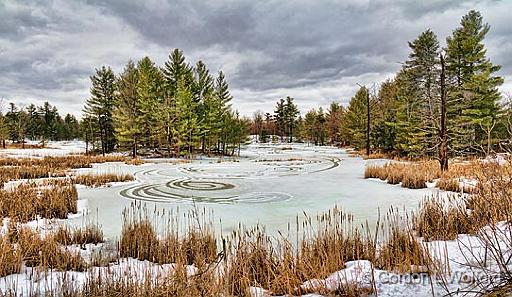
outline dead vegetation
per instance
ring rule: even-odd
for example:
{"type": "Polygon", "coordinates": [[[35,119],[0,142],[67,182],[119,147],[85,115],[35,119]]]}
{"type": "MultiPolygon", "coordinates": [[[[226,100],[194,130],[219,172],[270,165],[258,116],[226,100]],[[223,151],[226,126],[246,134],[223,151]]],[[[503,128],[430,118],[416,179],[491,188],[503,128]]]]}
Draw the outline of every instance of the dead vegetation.
{"type": "Polygon", "coordinates": [[[8,241],[7,245],[10,245],[16,255],[14,259],[19,262],[12,262],[19,267],[23,264],[28,267],[36,267],[50,269],[55,269],[63,271],[84,271],[86,268],[86,263],[78,252],[63,247],[50,236],[43,237],[34,230],[24,227],[14,227],[9,233],[6,239],[2,239],[8,241]]]}
{"type": "Polygon", "coordinates": [[[125,162],[126,164],[137,165],[144,163],[139,159],[130,159],[124,156],[114,156],[116,155],[106,156],[78,155],[69,155],[71,156],[54,157],[49,156],[41,158],[0,158],[0,183],[5,183],[9,181],[25,179],[32,179],[58,177],[65,177],[70,169],[87,168],[91,168],[93,164],[97,163],[116,162],[125,162]]]}
{"type": "Polygon", "coordinates": [[[76,184],[84,185],[90,187],[97,187],[106,185],[113,182],[120,182],[133,181],[134,179],[133,175],[129,174],[84,174],[82,175],[78,175],[71,178],[71,181],[76,184]]]}
{"type": "Polygon", "coordinates": [[[386,181],[390,184],[399,184],[403,187],[414,189],[426,188],[428,183],[436,182],[436,187],[447,191],[471,193],[476,189],[475,185],[463,181],[467,180],[476,180],[478,171],[479,173],[483,165],[480,161],[476,160],[451,164],[447,172],[441,172],[438,161],[430,160],[432,161],[408,162],[388,162],[383,165],[368,165],[365,169],[364,178],[377,178],[386,181]]]}
{"type": "Polygon", "coordinates": [[[485,226],[494,225],[499,222],[504,221],[509,221],[512,216],[512,166],[508,165],[503,166],[495,164],[480,164],[479,169],[474,171],[475,176],[478,181],[478,186],[471,191],[472,195],[460,196],[454,196],[448,200],[434,197],[426,199],[422,204],[418,213],[414,220],[415,228],[419,236],[423,236],[426,240],[449,239],[455,239],[458,234],[474,234],[485,226]]]}
{"type": "Polygon", "coordinates": [[[96,225],[89,225],[83,228],[71,228],[67,226],[63,225],[52,235],[54,241],[60,244],[65,245],[72,245],[74,244],[79,245],[82,247],[88,244],[96,244],[104,242],[103,231],[96,225]]]}
{"type": "Polygon", "coordinates": [[[36,219],[39,217],[53,219],[51,218],[65,219],[71,213],[77,213],[77,203],[78,195],[74,184],[62,182],[59,186],[54,186],[40,187],[33,184],[22,184],[11,190],[0,190],[0,218],[9,218],[17,222],[25,222],[36,219]]]}

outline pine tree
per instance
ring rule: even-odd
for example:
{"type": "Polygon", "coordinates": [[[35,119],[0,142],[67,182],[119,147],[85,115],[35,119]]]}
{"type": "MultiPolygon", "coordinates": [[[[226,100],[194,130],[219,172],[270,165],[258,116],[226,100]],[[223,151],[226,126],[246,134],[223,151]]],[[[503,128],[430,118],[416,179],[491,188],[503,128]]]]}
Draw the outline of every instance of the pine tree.
{"type": "Polygon", "coordinates": [[[178,90],[176,94],[177,123],[175,127],[175,134],[177,139],[178,151],[181,152],[181,146],[186,146],[188,155],[191,156],[198,139],[199,131],[199,127],[198,118],[196,112],[197,105],[194,98],[190,85],[187,85],[185,79],[181,78],[178,84],[178,90]]]}
{"type": "Polygon", "coordinates": [[[177,117],[176,97],[178,89],[178,84],[180,80],[184,80],[184,85],[191,87],[193,82],[193,75],[191,67],[186,61],[182,51],[178,49],[171,50],[171,52],[162,70],[164,85],[163,100],[161,108],[162,108],[162,129],[164,132],[164,137],[168,147],[168,153],[173,147],[173,143],[175,136],[172,132],[176,130],[172,127],[176,125],[177,117]]]}
{"type": "Polygon", "coordinates": [[[92,86],[90,90],[91,96],[86,102],[84,110],[85,115],[95,119],[98,131],[94,131],[100,136],[101,150],[103,154],[113,151],[116,145],[116,141],[114,133],[113,116],[112,116],[115,103],[115,75],[110,67],[102,66],[101,68],[97,69],[95,75],[90,77],[92,86]]]}
{"type": "Polygon", "coordinates": [[[198,61],[194,70],[195,74],[194,93],[195,100],[198,105],[198,109],[197,111],[199,119],[201,132],[201,149],[203,153],[205,153],[207,142],[211,142],[208,138],[212,136],[213,125],[215,120],[211,118],[213,112],[211,99],[214,91],[214,80],[206,66],[202,61],[198,61]]]}
{"type": "Polygon", "coordinates": [[[116,82],[116,87],[118,91],[116,95],[116,106],[113,112],[113,117],[115,121],[115,127],[116,137],[120,146],[128,146],[131,150],[132,156],[133,158],[137,157],[138,148],[142,134],[141,123],[141,113],[140,102],[137,89],[139,80],[138,70],[133,62],[129,61],[124,70],[116,82]]]}
{"type": "Polygon", "coordinates": [[[283,141],[285,130],[286,125],[285,110],[285,100],[281,98],[276,104],[276,107],[274,113],[274,117],[276,125],[278,135],[280,136],[281,141],[283,141]]]}
{"type": "Polygon", "coordinates": [[[163,87],[163,76],[159,69],[149,57],[146,57],[138,62],[138,79],[137,88],[138,106],[140,109],[140,117],[139,115],[140,128],[143,134],[141,140],[146,147],[153,148],[159,144],[159,136],[165,131],[163,122],[165,119],[165,113],[163,113],[161,109],[164,104],[162,99],[164,90],[163,87]]]}
{"type": "Polygon", "coordinates": [[[219,121],[218,126],[214,127],[215,130],[219,131],[218,141],[218,150],[222,151],[224,155],[227,153],[226,149],[227,139],[230,127],[230,113],[231,105],[230,103],[233,97],[231,95],[229,91],[229,87],[223,72],[219,71],[218,75],[215,81],[214,88],[214,95],[219,115],[219,121]]]}
{"type": "Polygon", "coordinates": [[[289,96],[287,96],[284,107],[283,112],[284,120],[285,132],[289,138],[289,142],[293,142],[293,134],[296,123],[297,117],[298,117],[300,113],[297,106],[294,102],[293,98],[289,96]]]}
{"type": "Polygon", "coordinates": [[[357,92],[351,99],[345,115],[342,121],[342,126],[345,128],[342,132],[342,136],[347,143],[355,147],[355,148],[360,149],[365,146],[366,136],[367,102],[368,89],[362,86],[357,92]]]}
{"type": "Polygon", "coordinates": [[[431,30],[427,30],[420,34],[416,40],[408,43],[411,50],[408,61],[406,61],[405,72],[407,86],[410,97],[409,100],[408,118],[412,120],[419,129],[415,134],[424,138],[416,140],[425,144],[421,151],[415,152],[418,154],[434,154],[437,147],[438,141],[440,101],[438,82],[439,76],[439,43],[435,34],[431,30]]]}
{"type": "Polygon", "coordinates": [[[452,86],[448,91],[448,115],[451,120],[450,127],[458,127],[451,131],[454,139],[452,146],[460,153],[474,152],[479,148],[484,151],[481,147],[482,142],[487,142],[487,151],[490,151],[490,135],[495,124],[499,107],[498,102],[501,97],[497,87],[503,83],[503,78],[493,75],[502,67],[492,64],[486,56],[486,50],[483,41],[490,28],[488,24],[483,22],[483,18],[479,12],[471,10],[462,19],[459,27],[453,31],[452,36],[447,38],[446,59],[448,76],[452,86]]]}

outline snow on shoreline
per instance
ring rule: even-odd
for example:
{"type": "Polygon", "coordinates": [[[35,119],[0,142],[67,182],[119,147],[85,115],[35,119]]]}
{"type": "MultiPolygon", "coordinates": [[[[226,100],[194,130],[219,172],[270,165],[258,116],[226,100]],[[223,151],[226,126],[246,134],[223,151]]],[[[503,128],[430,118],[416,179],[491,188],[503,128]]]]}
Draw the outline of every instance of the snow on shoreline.
{"type": "MultiPolygon", "coordinates": [[[[422,242],[437,260],[442,262],[447,260],[450,267],[450,274],[445,284],[442,276],[429,276],[425,274],[397,274],[392,272],[376,269],[370,261],[360,260],[347,262],[345,268],[333,273],[325,279],[313,279],[303,283],[302,288],[314,291],[315,288],[325,288],[333,290],[349,285],[357,285],[363,288],[376,288],[376,296],[443,296],[450,292],[487,284],[489,275],[494,276],[500,273],[496,262],[488,260],[486,273],[478,268],[471,268],[471,265],[479,260],[474,258],[485,253],[485,245],[477,236],[467,235],[459,235],[456,240],[444,241],[422,242]],[[474,256],[469,258],[467,247],[471,247],[471,252],[474,256]]],[[[95,267],[86,272],[74,272],[70,271],[62,272],[51,270],[35,273],[36,268],[23,267],[21,273],[0,278],[0,294],[11,290],[19,296],[27,296],[34,292],[42,294],[60,289],[64,280],[71,282],[76,287],[85,284],[88,277],[95,277],[101,274],[105,277],[122,277],[132,278],[143,281],[145,276],[164,277],[173,271],[174,264],[157,264],[147,261],[141,261],[130,258],[123,258],[107,267],[95,267]]],[[[24,157],[57,156],[85,152],[85,145],[81,142],[71,142],[59,144],[49,144],[55,148],[39,149],[16,149],[0,150],[0,154],[6,155],[10,157],[24,157]]],[[[24,224],[44,235],[55,230],[56,227],[68,220],[55,220],[39,219],[24,224]]],[[[97,251],[103,249],[108,249],[108,244],[95,246],[87,245],[84,251],[78,247],[65,247],[80,251],[81,255],[87,258],[97,251]]],[[[88,199],[78,199],[78,214],[69,214],[68,219],[85,216],[88,211],[88,199]]],[[[99,165],[82,172],[97,171],[115,171],[122,170],[117,167],[99,165]]],[[[249,289],[251,295],[260,297],[269,296],[269,292],[262,288],[253,287],[249,289]]],[[[141,182],[135,180],[130,182],[112,183],[108,186],[124,186],[141,182]]],[[[257,150],[247,150],[243,152],[245,156],[254,157],[259,156],[257,150]]],[[[497,226],[505,234],[509,233],[510,225],[502,223],[497,226]]],[[[8,229],[9,219],[4,219],[0,234],[5,234],[8,229]]],[[[197,269],[188,265],[187,270],[190,275],[194,274],[197,269]]],[[[474,181],[461,179],[461,185],[468,183],[473,185],[474,181]]],[[[303,296],[322,296],[317,294],[309,294],[303,296]]],[[[432,188],[434,183],[429,183],[427,188],[432,188]]],[[[489,232],[488,228],[481,232],[489,232]]],[[[512,253],[505,249],[504,253],[512,253]]],[[[251,144],[255,147],[260,144],[251,144]]],[[[384,182],[377,179],[369,179],[384,182]]],[[[84,186],[78,186],[81,190],[84,186]]],[[[495,160],[499,163],[500,159],[495,160]]]]}

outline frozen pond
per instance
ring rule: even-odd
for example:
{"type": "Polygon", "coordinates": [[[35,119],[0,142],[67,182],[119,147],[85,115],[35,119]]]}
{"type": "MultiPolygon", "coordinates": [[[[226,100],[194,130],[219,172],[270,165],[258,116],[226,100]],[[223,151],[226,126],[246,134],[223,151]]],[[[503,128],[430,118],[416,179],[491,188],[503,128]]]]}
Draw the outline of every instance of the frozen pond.
{"type": "MultiPolygon", "coordinates": [[[[295,144],[269,145],[251,144],[243,149],[240,158],[232,159],[226,158],[219,163],[217,158],[205,158],[188,163],[171,160],[155,160],[140,166],[132,166],[119,163],[99,164],[92,169],[97,172],[123,173],[128,172],[135,174],[136,181],[99,189],[79,188],[79,199],[86,199],[89,212],[85,220],[99,223],[108,237],[119,237],[122,225],[122,210],[135,202],[143,203],[148,208],[169,211],[179,209],[181,214],[195,207],[213,212],[217,226],[217,234],[221,231],[225,234],[237,227],[239,223],[248,226],[259,224],[264,226],[271,233],[281,230],[286,231],[288,222],[294,224],[297,215],[301,216],[305,212],[311,216],[328,210],[336,205],[345,211],[354,214],[355,221],[359,223],[377,221],[379,209],[382,217],[392,205],[401,209],[417,208],[420,199],[438,190],[430,189],[412,190],[374,180],[363,179],[365,165],[369,162],[380,162],[376,160],[365,161],[357,157],[350,157],[346,151],[332,147],[319,147],[295,144]]],[[[74,223],[81,223],[85,218],[76,218],[74,223]]]]}

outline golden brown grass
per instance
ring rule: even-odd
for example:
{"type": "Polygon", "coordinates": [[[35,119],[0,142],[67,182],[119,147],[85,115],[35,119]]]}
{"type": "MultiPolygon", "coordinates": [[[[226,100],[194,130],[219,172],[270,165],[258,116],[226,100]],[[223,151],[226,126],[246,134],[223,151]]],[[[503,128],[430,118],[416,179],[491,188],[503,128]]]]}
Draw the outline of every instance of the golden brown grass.
{"type": "Polygon", "coordinates": [[[94,225],[89,225],[83,228],[72,228],[65,226],[60,226],[58,230],[52,235],[54,241],[60,244],[65,245],[71,245],[76,244],[82,246],[86,244],[96,244],[104,242],[103,232],[98,226],[94,225]]]}
{"type": "Polygon", "coordinates": [[[426,188],[426,183],[436,180],[436,186],[441,189],[449,191],[470,193],[475,190],[473,186],[467,185],[461,187],[459,181],[464,178],[469,179],[476,179],[476,175],[481,169],[482,163],[476,160],[473,160],[468,162],[451,164],[448,172],[441,172],[438,161],[430,160],[432,161],[410,162],[389,162],[383,165],[368,165],[365,169],[364,178],[377,178],[386,181],[391,184],[400,184],[404,187],[413,189],[426,188]]]}
{"type": "Polygon", "coordinates": [[[78,252],[74,252],[62,247],[56,242],[52,236],[43,237],[31,229],[20,227],[10,231],[9,237],[10,243],[16,246],[16,251],[26,266],[31,267],[41,267],[66,271],[84,271],[87,265],[78,252]]]}
{"type": "Polygon", "coordinates": [[[145,161],[139,158],[133,158],[128,160],[127,161],[126,159],[125,164],[130,165],[141,165],[145,163],[145,161]]]}
{"type": "Polygon", "coordinates": [[[76,184],[79,184],[91,187],[97,187],[106,185],[113,182],[120,182],[133,181],[134,179],[133,175],[129,174],[84,174],[82,175],[78,175],[71,178],[72,182],[76,184]]]}
{"type": "Polygon", "coordinates": [[[64,183],[58,186],[40,187],[30,184],[23,184],[16,187],[12,190],[0,190],[0,217],[4,218],[9,217],[15,221],[24,222],[36,219],[39,216],[45,218],[53,218],[66,219],[69,213],[77,213],[77,201],[78,195],[75,186],[69,183],[64,183]]]}
{"type": "Polygon", "coordinates": [[[56,177],[61,177],[66,176],[66,172],[70,169],[84,168],[88,168],[92,167],[92,164],[110,162],[125,162],[128,164],[138,165],[143,163],[143,161],[139,159],[133,159],[133,160],[123,156],[100,156],[78,155],[71,155],[69,156],[58,157],[30,158],[0,158],[0,183],[5,183],[12,180],[29,179],[56,177]]]}
{"type": "Polygon", "coordinates": [[[433,161],[423,161],[425,162],[413,163],[389,162],[381,166],[377,165],[370,165],[365,168],[365,178],[377,178],[386,181],[391,184],[400,184],[404,187],[416,189],[422,188],[426,188],[426,183],[430,182],[439,177],[441,173],[438,164],[433,161]]]}
{"type": "Polygon", "coordinates": [[[415,228],[419,236],[423,236],[426,240],[449,239],[455,239],[458,234],[474,234],[485,226],[494,225],[498,222],[503,221],[511,221],[512,217],[512,166],[508,165],[502,166],[494,164],[480,164],[478,169],[473,172],[478,182],[478,186],[472,190],[472,194],[468,196],[456,196],[451,199],[445,200],[438,198],[430,198],[423,201],[419,211],[414,220],[415,228]]]}
{"type": "Polygon", "coordinates": [[[210,228],[206,228],[199,230],[194,229],[192,226],[187,230],[184,236],[180,237],[177,230],[169,230],[164,234],[163,238],[159,239],[154,227],[148,218],[135,219],[125,216],[119,247],[121,257],[132,257],[141,260],[148,260],[157,263],[172,263],[179,262],[189,264],[203,265],[216,259],[217,255],[217,243],[215,237],[210,228]]]}
{"type": "Polygon", "coordinates": [[[19,273],[21,269],[22,262],[22,258],[20,252],[16,251],[13,244],[4,236],[0,236],[0,278],[12,274],[19,273]]]}

